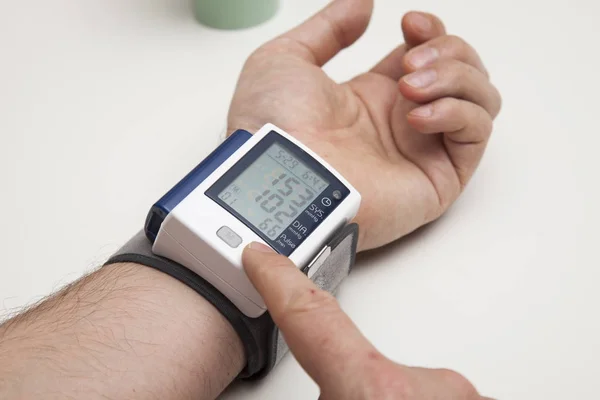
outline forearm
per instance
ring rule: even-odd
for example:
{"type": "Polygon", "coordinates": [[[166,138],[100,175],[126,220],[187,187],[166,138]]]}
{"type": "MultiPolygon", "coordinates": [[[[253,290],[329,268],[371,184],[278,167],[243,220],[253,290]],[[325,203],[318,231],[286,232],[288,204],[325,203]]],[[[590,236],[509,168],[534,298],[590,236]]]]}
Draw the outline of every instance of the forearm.
{"type": "Polygon", "coordinates": [[[4,323],[0,328],[0,398],[88,398],[102,398],[211,399],[217,396],[241,370],[244,364],[243,347],[235,331],[216,309],[195,292],[171,277],[147,267],[131,264],[115,264],[103,268],[69,286],[32,309],[4,323]]]}

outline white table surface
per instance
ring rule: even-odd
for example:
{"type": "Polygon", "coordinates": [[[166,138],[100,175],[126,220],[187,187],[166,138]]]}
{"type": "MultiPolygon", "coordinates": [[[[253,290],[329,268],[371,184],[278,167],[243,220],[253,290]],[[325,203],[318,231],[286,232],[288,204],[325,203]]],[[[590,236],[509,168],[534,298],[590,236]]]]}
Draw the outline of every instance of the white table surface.
{"type": "MultiPolygon", "coordinates": [[[[504,106],[484,161],[464,195],[440,221],[385,249],[362,256],[339,296],[341,304],[375,345],[393,359],[403,363],[456,369],[471,379],[484,394],[503,399],[600,399],[600,330],[599,185],[600,163],[598,122],[600,5],[592,1],[377,0],[373,21],[364,38],[325,67],[339,81],[365,70],[401,40],[399,20],[408,9],[432,10],[444,18],[450,32],[462,35],[478,48],[504,98],[504,106]]],[[[98,265],[141,227],[150,204],[217,145],[224,130],[227,107],[243,60],[259,44],[318,10],[324,0],[284,0],[279,14],[267,24],[241,32],[215,31],[194,22],[188,0],[60,0],[52,1],[5,1],[0,4],[0,205],[1,215],[0,312],[7,313],[38,299],[98,265]]],[[[222,397],[226,399],[309,399],[318,397],[318,389],[290,356],[268,378],[257,384],[237,384],[222,397]]]]}

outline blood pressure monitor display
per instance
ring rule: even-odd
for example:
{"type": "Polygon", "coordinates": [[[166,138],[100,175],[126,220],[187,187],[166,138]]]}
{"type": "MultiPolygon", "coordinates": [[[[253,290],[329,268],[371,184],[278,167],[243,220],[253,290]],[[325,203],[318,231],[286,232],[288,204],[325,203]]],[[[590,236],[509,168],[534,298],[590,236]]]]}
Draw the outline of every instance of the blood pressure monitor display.
{"type": "Polygon", "coordinates": [[[218,194],[219,198],[254,226],[271,239],[276,239],[316,197],[326,189],[329,183],[304,164],[278,143],[274,143],[228,186],[218,194]]]}
{"type": "Polygon", "coordinates": [[[289,256],[293,251],[335,208],[349,193],[348,189],[325,168],[304,151],[273,131],[265,137],[215,183],[205,194],[243,222],[280,253],[289,256]]]}

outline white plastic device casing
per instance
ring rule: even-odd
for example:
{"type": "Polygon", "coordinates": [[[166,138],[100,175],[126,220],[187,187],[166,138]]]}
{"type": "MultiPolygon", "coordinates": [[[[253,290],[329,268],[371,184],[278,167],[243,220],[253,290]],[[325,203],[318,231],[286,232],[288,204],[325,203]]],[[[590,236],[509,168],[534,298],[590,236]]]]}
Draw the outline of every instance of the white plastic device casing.
{"type": "Polygon", "coordinates": [[[206,280],[227,297],[241,312],[250,317],[257,317],[265,313],[266,307],[261,297],[247,277],[243,268],[241,258],[243,249],[252,242],[267,243],[241,221],[205,194],[210,187],[254,146],[271,131],[275,131],[306,152],[327,169],[351,191],[320,224],[292,253],[289,257],[299,268],[306,266],[319,252],[334,233],[349,222],[357,214],[361,199],[359,192],[353,187],[325,161],[293,137],[274,125],[266,124],[249,139],[171,211],[163,222],[153,246],[153,253],[170,259],[188,268],[206,280]],[[217,231],[224,226],[228,227],[243,239],[240,245],[234,248],[217,236],[217,231]]]}

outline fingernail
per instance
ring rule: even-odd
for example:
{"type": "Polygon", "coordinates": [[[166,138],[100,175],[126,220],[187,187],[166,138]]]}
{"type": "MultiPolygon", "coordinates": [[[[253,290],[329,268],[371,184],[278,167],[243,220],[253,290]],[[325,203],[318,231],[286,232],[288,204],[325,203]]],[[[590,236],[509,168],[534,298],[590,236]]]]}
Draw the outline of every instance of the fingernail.
{"type": "Polygon", "coordinates": [[[425,33],[429,32],[432,28],[432,24],[431,20],[421,13],[416,12],[411,14],[411,24],[420,31],[424,33],[425,33]]]}
{"type": "Polygon", "coordinates": [[[273,252],[273,249],[270,247],[262,243],[258,242],[252,242],[248,247],[253,250],[257,250],[256,251],[268,253],[273,252]]]}
{"type": "Polygon", "coordinates": [[[416,68],[420,68],[435,61],[439,57],[439,53],[437,49],[432,47],[425,47],[421,48],[417,48],[408,54],[408,62],[416,68]]]}
{"type": "Polygon", "coordinates": [[[431,117],[433,114],[433,106],[429,104],[428,105],[422,106],[412,110],[410,113],[411,115],[424,118],[431,117]]]}
{"type": "Polygon", "coordinates": [[[424,88],[430,85],[435,82],[437,78],[437,74],[436,70],[432,69],[425,70],[414,72],[402,78],[407,84],[413,87],[418,88],[424,88]]]}

